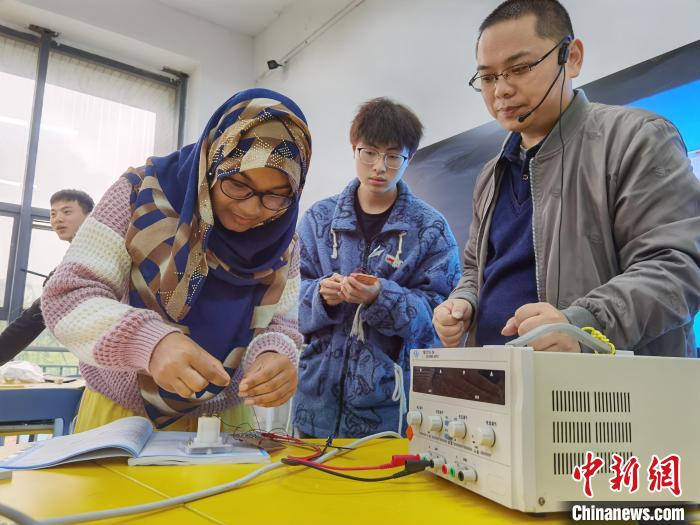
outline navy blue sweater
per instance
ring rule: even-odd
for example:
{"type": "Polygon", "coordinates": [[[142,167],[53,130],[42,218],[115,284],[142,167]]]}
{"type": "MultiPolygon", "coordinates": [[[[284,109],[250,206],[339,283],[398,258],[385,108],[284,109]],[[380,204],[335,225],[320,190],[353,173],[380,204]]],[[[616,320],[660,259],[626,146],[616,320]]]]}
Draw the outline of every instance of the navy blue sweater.
{"type": "Polygon", "coordinates": [[[490,227],[487,262],[484,272],[484,283],[480,293],[476,322],[476,341],[479,346],[491,344],[503,344],[514,337],[503,337],[500,332],[510,317],[514,315],[515,310],[524,304],[538,302],[532,229],[532,202],[529,175],[529,163],[539,149],[540,143],[521,155],[520,149],[521,135],[514,133],[506,143],[501,161],[503,165],[498,195],[490,227]]]}

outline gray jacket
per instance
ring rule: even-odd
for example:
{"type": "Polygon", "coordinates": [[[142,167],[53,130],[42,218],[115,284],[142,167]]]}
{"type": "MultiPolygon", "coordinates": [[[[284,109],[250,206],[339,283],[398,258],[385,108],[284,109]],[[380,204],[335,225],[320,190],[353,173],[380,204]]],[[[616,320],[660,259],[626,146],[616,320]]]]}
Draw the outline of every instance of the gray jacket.
{"type": "MultiPolygon", "coordinates": [[[[697,352],[692,323],[700,304],[700,184],[692,171],[684,143],[673,124],[659,116],[640,109],[590,103],[580,89],[530,164],[537,288],[539,300],[553,304],[576,326],[592,326],[607,335],[618,348],[634,350],[636,354],[697,357],[697,352]],[[560,199],[562,151],[559,126],[564,140],[564,197],[560,199]],[[559,300],[557,305],[558,270],[561,266],[559,300]],[[559,235],[560,204],[564,205],[559,235]],[[557,264],[560,242],[561,264],[557,264]]],[[[462,278],[450,297],[467,299],[477,310],[479,293],[487,260],[489,230],[503,168],[500,154],[485,165],[476,182],[473,198],[473,214],[469,240],[465,248],[462,278]]],[[[474,346],[475,330],[471,330],[467,344],[474,346]]]]}

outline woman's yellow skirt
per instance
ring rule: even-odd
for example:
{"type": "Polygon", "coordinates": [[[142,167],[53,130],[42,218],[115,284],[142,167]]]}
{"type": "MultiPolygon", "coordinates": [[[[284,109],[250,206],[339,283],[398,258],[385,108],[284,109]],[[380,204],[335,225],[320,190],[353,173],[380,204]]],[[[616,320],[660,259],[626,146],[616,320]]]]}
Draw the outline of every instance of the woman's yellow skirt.
{"type": "MultiPolygon", "coordinates": [[[[122,406],[99,393],[86,388],[81,400],[74,429],[75,433],[92,429],[126,417],[139,415],[122,406]]],[[[222,431],[241,432],[257,429],[253,411],[250,406],[239,404],[226,410],[217,416],[221,418],[223,425],[222,431]]],[[[162,430],[169,431],[176,431],[197,432],[197,416],[184,416],[162,430]]]]}

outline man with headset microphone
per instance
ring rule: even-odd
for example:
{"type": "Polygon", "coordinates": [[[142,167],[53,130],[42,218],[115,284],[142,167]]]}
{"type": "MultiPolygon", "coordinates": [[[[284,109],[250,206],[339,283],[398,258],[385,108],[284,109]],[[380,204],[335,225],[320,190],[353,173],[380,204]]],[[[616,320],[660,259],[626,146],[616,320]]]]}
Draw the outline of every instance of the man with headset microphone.
{"type": "MultiPolygon", "coordinates": [[[[477,44],[477,72],[468,83],[481,94],[490,114],[510,133],[499,155],[486,164],[475,184],[472,219],[460,283],[447,300],[434,310],[433,324],[444,346],[457,346],[468,331],[467,346],[499,345],[544,324],[565,323],[601,330],[617,347],[634,350],[636,354],[698,357],[691,324],[700,304],[700,185],[691,168],[683,142],[673,124],[659,116],[639,109],[590,103],[581,90],[572,90],[571,79],[579,75],[583,60],[583,43],[574,37],[569,14],[557,0],[509,0],[498,6],[481,24],[477,44]]],[[[551,333],[532,342],[534,350],[581,351],[579,346],[568,334],[551,333]]]]}

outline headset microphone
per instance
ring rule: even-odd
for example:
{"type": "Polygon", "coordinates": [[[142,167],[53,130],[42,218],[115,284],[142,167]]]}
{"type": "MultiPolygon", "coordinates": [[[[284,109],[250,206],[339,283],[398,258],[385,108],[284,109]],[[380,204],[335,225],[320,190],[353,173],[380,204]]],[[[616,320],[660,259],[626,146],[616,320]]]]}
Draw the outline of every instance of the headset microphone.
{"type": "Polygon", "coordinates": [[[517,118],[518,122],[520,123],[524,122],[527,118],[543,104],[561,74],[564,70],[565,64],[567,63],[569,56],[569,46],[573,39],[573,35],[568,35],[562,39],[557,59],[560,66],[558,73],[554,80],[553,80],[545,94],[538,104],[532,109],[517,118]]]}
{"type": "Polygon", "coordinates": [[[518,122],[522,123],[543,104],[545,100],[554,86],[558,79],[564,69],[562,64],[557,75],[550,85],[548,89],[543,97],[539,103],[532,109],[521,115],[517,118],[518,122]]]}

